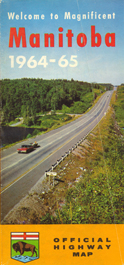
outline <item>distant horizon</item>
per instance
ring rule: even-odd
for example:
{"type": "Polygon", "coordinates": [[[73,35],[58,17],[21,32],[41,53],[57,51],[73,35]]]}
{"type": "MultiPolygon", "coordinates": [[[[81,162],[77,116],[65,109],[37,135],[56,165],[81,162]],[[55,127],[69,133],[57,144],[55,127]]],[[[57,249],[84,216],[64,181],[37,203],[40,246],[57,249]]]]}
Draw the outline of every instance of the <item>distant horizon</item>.
{"type": "Polygon", "coordinates": [[[96,81],[91,82],[84,80],[86,81],[82,80],[78,80],[76,79],[70,78],[72,79],[62,78],[52,78],[48,79],[50,78],[35,77],[22,77],[20,78],[6,78],[0,79],[0,81],[5,80],[11,80],[26,79],[36,79],[51,80],[64,80],[71,81],[73,79],[73,81],[88,83],[93,84],[110,84],[115,87],[122,85],[124,82],[120,84],[116,85],[118,84],[115,85],[110,82],[94,82],[96,81]]]}

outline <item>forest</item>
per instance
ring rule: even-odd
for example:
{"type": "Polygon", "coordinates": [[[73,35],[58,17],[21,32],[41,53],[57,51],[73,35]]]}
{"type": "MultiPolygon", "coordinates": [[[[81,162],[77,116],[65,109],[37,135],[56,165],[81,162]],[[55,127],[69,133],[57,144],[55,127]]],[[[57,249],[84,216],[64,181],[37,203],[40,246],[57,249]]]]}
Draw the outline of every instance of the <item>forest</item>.
{"type": "Polygon", "coordinates": [[[1,80],[1,90],[2,112],[2,125],[5,125],[13,120],[18,117],[23,117],[26,125],[30,126],[31,125],[37,122],[36,116],[40,113],[45,113],[53,110],[55,113],[57,109],[64,113],[84,113],[88,108],[92,106],[94,99],[101,93],[112,88],[112,84],[104,84],[90,83],[78,81],[62,79],[53,80],[46,80],[37,78],[37,79],[33,78],[27,79],[29,78],[23,78],[21,79],[16,79],[12,80],[8,79],[1,80]]]}

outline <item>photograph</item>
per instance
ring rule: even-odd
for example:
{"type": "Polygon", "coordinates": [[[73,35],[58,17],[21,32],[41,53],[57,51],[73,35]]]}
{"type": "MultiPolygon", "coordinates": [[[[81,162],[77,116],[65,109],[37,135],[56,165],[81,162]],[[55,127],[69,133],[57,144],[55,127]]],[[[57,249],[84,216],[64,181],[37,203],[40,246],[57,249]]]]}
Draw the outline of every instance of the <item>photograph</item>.
{"type": "Polygon", "coordinates": [[[1,227],[1,264],[15,265],[19,262],[49,265],[77,265],[124,265],[124,114],[124,0],[118,0],[44,0],[0,0],[0,112],[1,124],[0,128],[1,190],[1,227]]]}

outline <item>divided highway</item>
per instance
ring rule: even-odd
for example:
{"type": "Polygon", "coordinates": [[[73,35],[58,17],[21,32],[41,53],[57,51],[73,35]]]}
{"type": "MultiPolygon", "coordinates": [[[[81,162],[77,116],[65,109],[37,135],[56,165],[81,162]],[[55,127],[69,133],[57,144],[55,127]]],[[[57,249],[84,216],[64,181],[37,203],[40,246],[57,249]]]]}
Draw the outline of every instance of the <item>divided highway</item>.
{"type": "MultiPolygon", "coordinates": [[[[27,154],[18,154],[17,149],[22,144],[17,144],[10,148],[2,151],[1,166],[1,204],[2,220],[8,212],[25,196],[27,195],[30,190],[36,183],[40,178],[43,178],[45,171],[49,169],[56,161],[58,159],[83,137],[84,137],[92,130],[105,114],[108,108],[113,91],[107,91],[99,100],[96,104],[88,113],[83,115],[78,119],[62,127],[45,134],[36,137],[35,140],[39,143],[39,147],[32,152],[27,154]]],[[[23,143],[30,144],[29,139],[23,143]]]]}

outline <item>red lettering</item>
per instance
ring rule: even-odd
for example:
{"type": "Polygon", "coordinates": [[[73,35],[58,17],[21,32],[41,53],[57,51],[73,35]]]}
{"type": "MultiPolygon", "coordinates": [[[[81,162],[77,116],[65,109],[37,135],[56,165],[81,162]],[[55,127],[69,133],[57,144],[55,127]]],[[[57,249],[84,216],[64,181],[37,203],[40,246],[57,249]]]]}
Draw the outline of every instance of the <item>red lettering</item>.
{"type": "Polygon", "coordinates": [[[52,34],[44,34],[44,45],[45,47],[49,47],[49,37],[50,39],[50,47],[54,47],[54,34],[50,33],[52,34]]]}
{"type": "MultiPolygon", "coordinates": [[[[63,34],[61,34],[63,33],[59,34],[59,47],[63,47],[63,34]]],[[[63,28],[61,26],[59,29],[59,32],[63,32],[63,28]]]]}
{"type": "Polygon", "coordinates": [[[77,38],[77,42],[78,46],[83,47],[87,44],[87,38],[85,34],[83,33],[79,33],[81,34],[78,34],[77,38]]]}
{"type": "Polygon", "coordinates": [[[101,44],[101,35],[99,33],[95,33],[95,26],[91,26],[91,47],[96,47],[94,46],[99,47],[101,44]],[[97,42],[95,42],[96,40],[95,39],[97,38],[97,42]]]}
{"type": "Polygon", "coordinates": [[[107,33],[105,36],[105,43],[107,47],[115,47],[115,33],[107,33]]]}
{"type": "Polygon", "coordinates": [[[15,39],[15,43],[16,47],[20,47],[20,42],[22,38],[22,46],[23,48],[27,47],[26,43],[26,39],[25,28],[19,28],[18,35],[17,37],[17,35],[16,28],[10,28],[10,32],[9,43],[9,47],[12,48],[13,46],[13,39],[15,39]]]}
{"type": "Polygon", "coordinates": [[[67,34],[66,35],[67,39],[68,37],[68,47],[72,47],[72,38],[74,35],[72,32],[72,30],[68,30],[67,34]]]}
{"type": "Polygon", "coordinates": [[[34,47],[32,48],[36,47],[36,48],[40,47],[40,34],[31,34],[29,40],[31,47],[34,47]],[[35,38],[35,43],[34,41],[35,38]]]}

